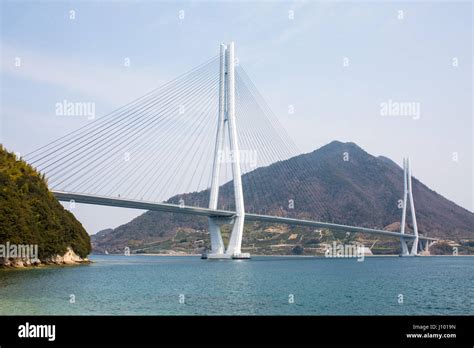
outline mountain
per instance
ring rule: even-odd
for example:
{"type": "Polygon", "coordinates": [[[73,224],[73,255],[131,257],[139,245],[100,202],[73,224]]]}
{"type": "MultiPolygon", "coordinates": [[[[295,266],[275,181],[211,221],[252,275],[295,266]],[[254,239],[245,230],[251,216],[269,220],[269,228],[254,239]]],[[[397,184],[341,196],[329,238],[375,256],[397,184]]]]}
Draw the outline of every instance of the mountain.
{"type": "MultiPolygon", "coordinates": [[[[87,257],[91,250],[90,238],[84,228],[76,219],[73,214],[66,210],[62,206],[49,191],[44,176],[39,174],[23,160],[17,160],[14,154],[7,152],[0,144],[0,245],[4,251],[7,245],[38,245],[38,258],[43,263],[65,263],[87,257]]],[[[10,265],[29,264],[29,260],[7,260],[1,252],[0,257],[0,265],[10,265]]]]}
{"type": "MultiPolygon", "coordinates": [[[[375,228],[385,228],[399,231],[401,214],[399,203],[403,193],[403,171],[394,161],[382,156],[376,157],[369,154],[355,144],[334,141],[317,150],[263,167],[243,175],[243,184],[253,182],[252,190],[243,191],[247,211],[294,217],[375,228]],[[294,199],[294,209],[286,208],[289,199],[294,199]],[[288,168],[299,168],[289,175],[288,168]]],[[[171,247],[181,251],[196,252],[208,246],[207,219],[191,216],[150,211],[117,228],[92,237],[94,251],[101,252],[105,249],[112,251],[120,251],[126,246],[145,252],[165,249],[171,247]]],[[[450,201],[413,178],[413,191],[419,230],[421,234],[453,240],[472,238],[474,229],[474,214],[450,201]]],[[[311,240],[316,249],[322,237],[309,229],[284,226],[272,226],[268,224],[247,224],[244,236],[244,246],[258,247],[266,244],[294,246],[311,240]]],[[[199,201],[203,207],[207,204],[209,192],[205,191],[178,195],[167,202],[178,203],[181,198],[188,204],[199,201]]],[[[232,181],[222,186],[220,192],[220,203],[232,201],[232,181]]],[[[398,242],[377,240],[378,245],[390,245],[392,249],[398,247],[398,242]]],[[[408,213],[408,231],[411,227],[411,218],[408,213]]]]}

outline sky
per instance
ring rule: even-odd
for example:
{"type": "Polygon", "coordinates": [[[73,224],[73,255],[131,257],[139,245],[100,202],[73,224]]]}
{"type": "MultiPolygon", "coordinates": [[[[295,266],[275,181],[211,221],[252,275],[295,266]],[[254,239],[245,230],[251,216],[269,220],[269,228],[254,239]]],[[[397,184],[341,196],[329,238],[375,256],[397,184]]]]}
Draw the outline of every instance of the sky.
{"type": "MultiPolygon", "coordinates": [[[[401,165],[403,157],[411,157],[413,175],[432,189],[470,211],[474,211],[473,189],[472,36],[473,5],[469,2],[357,2],[215,1],[211,2],[115,1],[2,1],[1,6],[1,70],[0,141],[8,150],[25,154],[92,121],[83,116],[57,117],[54,106],[63,100],[95,103],[97,119],[218,54],[220,42],[235,41],[236,55],[278,118],[302,152],[310,152],[334,140],[354,142],[371,154],[386,156],[401,165]],[[400,103],[412,107],[404,113],[396,110],[400,103]]],[[[105,228],[118,227],[143,211],[76,204],[73,212],[91,234],[105,228]]]]}

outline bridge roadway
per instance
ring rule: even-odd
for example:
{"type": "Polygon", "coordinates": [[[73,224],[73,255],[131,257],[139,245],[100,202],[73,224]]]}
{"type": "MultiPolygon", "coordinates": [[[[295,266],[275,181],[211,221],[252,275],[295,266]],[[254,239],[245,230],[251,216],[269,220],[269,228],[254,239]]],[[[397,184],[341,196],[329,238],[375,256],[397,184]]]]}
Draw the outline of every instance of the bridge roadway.
{"type": "MultiPolygon", "coordinates": [[[[60,201],[68,202],[73,201],[80,203],[109,206],[137,209],[177,213],[190,214],[200,216],[213,217],[232,218],[235,214],[235,212],[230,211],[188,206],[182,206],[175,204],[150,202],[134,200],[123,198],[116,198],[58,191],[53,191],[54,196],[60,201]]],[[[256,221],[321,228],[325,228],[337,231],[342,231],[354,233],[363,233],[384,235],[394,237],[399,237],[404,236],[404,238],[413,239],[414,235],[375,229],[323,222],[282,217],[245,213],[245,221],[256,221]]],[[[433,241],[438,239],[420,235],[418,239],[433,241]]]]}

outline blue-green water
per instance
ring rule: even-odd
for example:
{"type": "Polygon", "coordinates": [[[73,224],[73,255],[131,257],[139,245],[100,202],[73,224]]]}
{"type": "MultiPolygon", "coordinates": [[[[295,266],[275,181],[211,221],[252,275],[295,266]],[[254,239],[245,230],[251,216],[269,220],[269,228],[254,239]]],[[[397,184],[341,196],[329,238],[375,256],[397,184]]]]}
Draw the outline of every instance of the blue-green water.
{"type": "Polygon", "coordinates": [[[188,314],[265,315],[355,315],[456,314],[474,314],[474,257],[420,257],[416,258],[378,257],[367,258],[362,262],[351,259],[300,258],[278,257],[255,257],[250,260],[228,261],[206,261],[193,257],[125,256],[92,256],[93,264],[88,265],[0,271],[0,313],[5,315],[20,314],[54,315],[61,314],[183,315],[188,314]],[[75,295],[75,303],[70,303],[71,295],[75,295]],[[184,303],[180,303],[180,295],[184,295],[184,303]]]}

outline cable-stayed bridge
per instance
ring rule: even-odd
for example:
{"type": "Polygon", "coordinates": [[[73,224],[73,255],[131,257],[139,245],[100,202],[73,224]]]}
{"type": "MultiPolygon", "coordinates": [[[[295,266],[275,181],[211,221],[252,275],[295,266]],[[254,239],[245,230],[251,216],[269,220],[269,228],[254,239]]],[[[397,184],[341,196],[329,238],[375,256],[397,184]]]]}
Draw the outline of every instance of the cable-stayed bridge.
{"type": "Polygon", "coordinates": [[[401,232],[391,232],[382,229],[342,225],[330,222],[322,222],[330,213],[329,208],[317,198],[321,189],[306,178],[313,169],[304,159],[291,160],[300,153],[283,128],[241,65],[237,63],[234,54],[234,44],[221,45],[220,54],[186,73],[109,114],[26,155],[25,159],[46,175],[50,187],[58,200],[92,204],[207,216],[212,249],[207,258],[249,258],[248,254],[241,252],[244,221],[258,221],[323,228],[340,231],[376,234],[401,238],[402,255],[415,255],[436,239],[418,235],[411,183],[410,161],[404,161],[404,193],[401,232]],[[314,216],[303,216],[292,209],[296,203],[313,207],[314,216]],[[228,245],[224,245],[220,229],[223,224],[231,224],[232,230],[228,245]],[[410,207],[414,234],[405,233],[406,209],[410,207]],[[276,190],[268,184],[270,177],[262,168],[270,168],[282,190],[276,190]]]}

